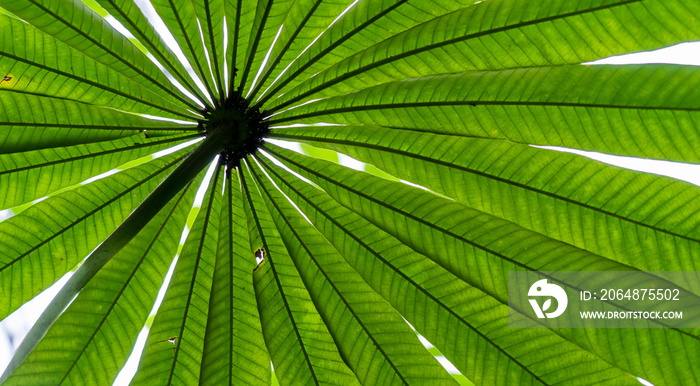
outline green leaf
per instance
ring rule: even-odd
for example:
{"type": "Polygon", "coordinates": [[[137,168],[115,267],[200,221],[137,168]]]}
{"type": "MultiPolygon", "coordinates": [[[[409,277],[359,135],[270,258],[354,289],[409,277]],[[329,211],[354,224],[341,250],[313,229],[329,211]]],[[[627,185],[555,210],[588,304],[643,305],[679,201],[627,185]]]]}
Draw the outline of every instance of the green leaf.
{"type": "Polygon", "coordinates": [[[700,13],[700,4],[692,0],[593,0],[573,2],[565,0],[551,1],[544,4],[527,0],[491,0],[432,19],[402,33],[382,34],[386,39],[358,53],[345,55],[343,60],[324,69],[318,75],[289,91],[282,97],[271,103],[273,112],[309,97],[317,98],[341,94],[394,80],[438,74],[580,63],[627,52],[660,48],[666,45],[699,38],[698,20],[692,16],[700,13]]]}
{"type": "Polygon", "coordinates": [[[173,167],[183,156],[180,152],[116,174],[112,176],[49,198],[31,207],[25,211],[0,223],[0,279],[2,295],[0,299],[0,318],[5,317],[71,270],[116,228],[131,212],[167,175],[166,171],[173,167]]]}
{"type": "Polygon", "coordinates": [[[263,189],[269,210],[294,263],[316,307],[333,337],[344,360],[356,375],[362,384],[450,384],[451,378],[419,341],[399,313],[381,298],[343,258],[341,254],[302,216],[262,174],[259,168],[254,167],[256,180],[263,189]]]}
{"type": "Polygon", "coordinates": [[[361,128],[354,130],[327,128],[324,133],[319,133],[314,142],[346,153],[363,161],[370,162],[387,172],[450,197],[467,206],[517,224],[523,227],[638,269],[653,271],[676,270],[694,270],[699,257],[700,235],[697,225],[700,220],[700,191],[693,185],[665,177],[636,172],[608,165],[579,156],[498,140],[449,136],[395,129],[361,128]],[[344,140],[349,133],[351,140],[344,140]]]}
{"type": "Polygon", "coordinates": [[[234,77],[242,74],[243,69],[247,66],[248,58],[246,54],[248,50],[248,45],[253,28],[257,6],[256,2],[243,0],[224,0],[224,11],[227,22],[229,43],[227,54],[228,63],[230,67],[229,74],[230,79],[229,96],[233,95],[237,88],[234,77]]]}
{"type": "Polygon", "coordinates": [[[699,119],[698,90],[700,75],[694,67],[669,65],[625,66],[565,66],[445,75],[392,82],[323,100],[293,109],[272,119],[271,124],[328,122],[338,124],[393,127],[458,136],[497,139],[528,145],[559,146],[622,155],[698,163],[700,155],[691,143],[699,136],[695,128],[699,119]]]}
{"type": "Polygon", "coordinates": [[[219,230],[219,240],[211,296],[209,302],[209,312],[200,380],[205,384],[219,385],[224,384],[269,385],[271,376],[269,355],[266,351],[253,286],[251,273],[256,265],[249,252],[249,240],[247,218],[244,209],[240,181],[237,174],[227,169],[226,180],[219,230]]]}
{"type": "MultiPolygon", "coordinates": [[[[333,23],[334,19],[344,11],[352,2],[351,0],[330,3],[319,0],[297,0],[284,3],[290,4],[288,10],[267,18],[266,25],[280,26],[278,37],[276,30],[274,35],[270,35],[267,40],[263,39],[260,45],[264,47],[270,47],[267,52],[260,52],[259,56],[262,60],[269,51],[269,57],[266,65],[254,86],[248,87],[251,91],[250,98],[254,98],[262,88],[268,79],[283,70],[282,66],[289,62],[289,66],[294,59],[298,58],[307,47],[315,41],[320,34],[324,33],[326,28],[333,23]]],[[[286,7],[278,6],[282,11],[286,7]]],[[[254,67],[259,64],[255,62],[254,67]]]]}
{"type": "Polygon", "coordinates": [[[252,180],[247,180],[241,175],[246,200],[252,252],[262,248],[264,252],[264,260],[260,262],[253,272],[253,280],[265,341],[275,368],[275,375],[281,384],[311,384],[360,385],[359,381],[342,360],[332,337],[314,306],[313,302],[308,293],[268,212],[264,206],[260,192],[252,180]]]}
{"type": "MultiPolygon", "coordinates": [[[[369,175],[363,175],[329,162],[302,157],[287,151],[280,151],[285,154],[276,154],[288,165],[323,188],[334,200],[393,236],[414,250],[425,255],[456,276],[508,306],[508,271],[522,270],[541,271],[594,270],[601,271],[624,271],[632,268],[524,229],[514,224],[488,215],[415,187],[369,175]]],[[[640,334],[640,329],[630,329],[620,332],[603,328],[596,335],[605,342],[620,336],[630,359],[654,342],[659,351],[673,351],[681,347],[700,350],[700,341],[696,332],[676,329],[651,329],[640,334]]],[[[644,366],[619,364],[624,371],[657,379],[664,375],[674,377],[677,382],[686,382],[685,375],[700,365],[692,359],[676,364],[676,371],[661,370],[666,359],[662,356],[646,356],[644,366]]],[[[556,330],[559,335],[610,363],[616,357],[607,344],[599,345],[568,330],[556,330]]],[[[650,276],[645,282],[654,287],[671,284],[650,276]]],[[[690,283],[694,290],[698,294],[697,283],[690,283]]],[[[571,281],[561,284],[571,286],[571,281]]]]}
{"type": "Polygon", "coordinates": [[[143,44],[150,54],[154,55],[163,66],[182,84],[193,94],[198,96],[200,100],[204,98],[201,92],[192,81],[185,68],[159,34],[149,22],[138,6],[134,1],[126,0],[100,0],[100,5],[114,17],[134,35],[139,42],[143,44]]]}
{"type": "Polygon", "coordinates": [[[141,133],[134,136],[118,140],[65,147],[57,147],[20,153],[0,154],[0,208],[9,208],[41,198],[59,190],[79,183],[92,177],[112,170],[132,160],[146,156],[198,136],[180,136],[150,139],[141,133]]]}
{"type": "Polygon", "coordinates": [[[14,90],[0,90],[0,103],[3,107],[0,111],[0,146],[5,154],[54,147],[58,147],[111,140],[134,135],[141,131],[161,131],[167,135],[178,134],[185,130],[196,130],[196,126],[180,125],[162,121],[157,121],[107,108],[90,105],[59,98],[41,96],[14,90]]]}
{"type": "Polygon", "coordinates": [[[465,376],[476,384],[548,384],[574,382],[583,378],[593,382],[613,379],[620,384],[633,384],[634,380],[602,359],[583,350],[547,329],[509,329],[507,322],[508,307],[487,294],[459,279],[426,257],[414,251],[389,234],[376,227],[356,213],[341,206],[324,192],[296,178],[283,177],[280,168],[264,163],[283,192],[293,200],[314,225],[371,287],[396,309],[409,322],[444,354],[465,376]],[[554,369],[549,363],[558,363],[554,369]]]}
{"type": "Polygon", "coordinates": [[[182,119],[191,119],[197,115],[181,111],[181,107],[157,94],[135,81],[112,69],[32,26],[4,15],[0,15],[0,27],[4,32],[4,37],[0,41],[0,64],[12,79],[0,84],[0,88],[70,99],[92,104],[105,105],[122,110],[182,119]]]}
{"type": "Polygon", "coordinates": [[[222,103],[226,95],[223,75],[222,71],[224,63],[223,64],[224,25],[224,0],[192,0],[195,11],[201,26],[200,28],[201,34],[208,56],[208,65],[218,89],[222,103]]]}
{"type": "MultiPolygon", "coordinates": [[[[339,17],[335,23],[330,23],[314,37],[310,44],[302,46],[295,44],[290,48],[290,52],[299,52],[297,47],[301,48],[301,55],[293,57],[285,76],[277,83],[274,78],[265,89],[261,103],[278,96],[280,91],[291,89],[307,80],[312,76],[337,63],[350,55],[357,53],[386,39],[387,35],[401,32],[442,15],[473,4],[474,0],[383,0],[371,2],[352,2],[352,8],[333,13],[339,17]],[[267,92],[268,87],[273,91],[267,92]],[[346,13],[340,18],[342,12],[346,13]]],[[[317,16],[308,21],[310,25],[316,25],[323,20],[317,16]]],[[[321,7],[330,6],[326,2],[322,2],[321,7]]],[[[301,31],[300,36],[305,37],[305,31],[301,31]]],[[[318,16],[325,14],[319,11],[318,16]]]]}
{"type": "Polygon", "coordinates": [[[179,238],[192,204],[196,190],[204,173],[196,182],[191,184],[157,215],[140,234],[109,262],[83,290],[48,332],[46,336],[32,353],[4,384],[49,384],[76,383],[111,384],[128,357],[139,333],[147,319],[169,266],[177,250],[179,238]],[[46,358],[51,358],[51,364],[47,365],[46,358]]]}
{"type": "Polygon", "coordinates": [[[210,295],[216,259],[216,247],[219,235],[219,218],[222,199],[219,191],[223,178],[218,167],[210,183],[207,196],[200,210],[201,220],[195,223],[188,236],[181,255],[178,259],[167,293],[150,329],[139,371],[133,382],[134,385],[147,384],[167,384],[176,383],[187,384],[198,383],[208,315],[208,309],[201,300],[208,299],[210,295]]]}
{"type": "Polygon", "coordinates": [[[49,0],[7,0],[2,5],[15,14],[36,27],[73,47],[127,77],[149,86],[151,90],[166,98],[179,100],[183,106],[188,106],[193,110],[199,110],[197,106],[180,94],[159,69],[127,38],[113,28],[100,16],[79,0],[71,0],[56,2],[49,0]]]}
{"type": "MultiPolygon", "coordinates": [[[[198,20],[194,5],[192,0],[154,0],[150,2],[169,30],[182,50],[185,56],[199,78],[204,83],[209,95],[215,102],[219,99],[216,96],[215,88],[212,84],[212,77],[210,72],[209,65],[205,57],[203,38],[200,33],[198,20]]],[[[221,0],[216,0],[211,3],[217,4],[221,0]]],[[[207,25],[202,25],[203,30],[207,25]]]]}
{"type": "MultiPolygon", "coordinates": [[[[282,9],[290,4],[294,0],[262,0],[257,2],[254,16],[252,19],[251,30],[245,52],[238,52],[238,55],[245,55],[244,66],[239,69],[240,80],[237,91],[239,93],[252,83],[256,72],[265,54],[264,53],[269,46],[261,45],[261,40],[271,43],[277,31],[279,24],[270,26],[267,22],[270,17],[270,12],[275,3],[282,4],[282,9]],[[253,65],[258,62],[257,66],[253,65]]],[[[271,20],[279,19],[273,16],[271,20]]],[[[279,8],[275,7],[276,11],[279,8]]]]}

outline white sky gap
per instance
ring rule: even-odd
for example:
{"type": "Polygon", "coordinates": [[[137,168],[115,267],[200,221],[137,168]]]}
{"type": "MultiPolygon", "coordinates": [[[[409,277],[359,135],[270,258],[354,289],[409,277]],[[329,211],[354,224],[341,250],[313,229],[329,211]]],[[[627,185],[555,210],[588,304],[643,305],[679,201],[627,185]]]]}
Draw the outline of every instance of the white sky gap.
{"type": "MultiPolygon", "coordinates": [[[[303,181],[317,188],[318,189],[323,190],[319,186],[312,181],[299,174],[268,153],[263,150],[260,150],[261,155],[262,154],[272,162],[276,165],[282,168],[286,171],[303,181]]],[[[293,151],[293,145],[288,147],[280,143],[284,141],[277,141],[280,142],[279,146],[293,151]]],[[[302,154],[304,152],[298,151],[302,154]]]]}
{"type": "Polygon", "coordinates": [[[197,18],[197,24],[199,29],[200,35],[202,41],[202,45],[205,57],[207,62],[214,88],[214,90],[217,94],[219,92],[214,73],[212,66],[212,62],[206,44],[202,27],[200,22],[197,18]]]}
{"type": "Polygon", "coordinates": [[[633,64],[638,64],[661,63],[700,66],[700,42],[687,42],[656,50],[615,56],[606,58],[591,62],[582,63],[586,65],[593,65],[612,64],[616,65],[633,64]]]}
{"type": "Polygon", "coordinates": [[[575,154],[612,165],[631,170],[665,176],[684,181],[700,186],[700,164],[694,164],[684,163],[662,160],[637,158],[633,157],[612,155],[601,153],[561,147],[547,146],[541,146],[529,145],[533,147],[575,154]]]}
{"type": "Polygon", "coordinates": [[[643,385],[648,386],[655,386],[652,383],[642,378],[638,377],[637,376],[637,380],[643,385]]]}
{"type": "Polygon", "coordinates": [[[136,37],[120,22],[114,17],[109,14],[104,17],[104,18],[109,24],[119,32],[126,37],[132,39],[136,37]]]}
{"type": "Polygon", "coordinates": [[[224,83],[223,87],[227,93],[230,88],[229,71],[227,54],[228,56],[228,46],[229,42],[227,20],[224,15],[222,29],[223,27],[223,64],[224,68],[223,73],[224,79],[224,83]]]}
{"type": "Polygon", "coordinates": [[[323,122],[319,122],[317,123],[307,124],[303,123],[299,123],[286,125],[271,126],[268,128],[273,129],[294,128],[303,127],[324,126],[348,126],[344,124],[329,123],[323,122]]]}
{"type": "Polygon", "coordinates": [[[195,197],[194,202],[194,207],[201,207],[202,203],[208,187],[210,181],[216,169],[218,162],[219,156],[217,155],[212,162],[209,167],[206,173],[202,184],[199,188],[195,197]]]}
{"type": "Polygon", "coordinates": [[[14,351],[24,338],[30,329],[35,323],[42,311],[47,307],[49,303],[72,275],[74,271],[70,271],[63,276],[59,280],[32,299],[24,304],[4,319],[0,325],[0,373],[4,371],[12,356],[14,351]]]}
{"type": "Polygon", "coordinates": [[[86,185],[96,181],[110,176],[116,174],[122,170],[117,168],[118,169],[113,169],[98,175],[89,178],[80,183],[80,185],[86,185]]]}
{"type": "Polygon", "coordinates": [[[171,118],[156,116],[145,114],[140,114],[141,117],[154,120],[166,121],[179,124],[185,125],[189,125],[191,126],[196,124],[198,122],[192,121],[188,121],[175,119],[171,118]]]}
{"type": "Polygon", "coordinates": [[[342,153],[336,152],[338,156],[338,161],[340,165],[356,170],[364,172],[366,167],[366,164],[349,156],[342,153]]]}
{"type": "Polygon", "coordinates": [[[205,138],[201,137],[175,146],[167,149],[162,150],[152,154],[153,158],[156,159],[175,152],[181,149],[183,149],[201,141],[205,140],[203,139],[205,138]]]}
{"type": "MultiPolygon", "coordinates": [[[[445,369],[448,373],[453,374],[457,374],[462,375],[460,371],[443,355],[437,355],[439,356],[434,356],[438,361],[445,369]]],[[[437,348],[415,329],[415,327],[402,316],[402,318],[409,326],[417,336],[422,345],[427,349],[435,348],[437,351],[437,348]]]]}
{"type": "Polygon", "coordinates": [[[284,26],[285,25],[281,25],[270,47],[267,52],[261,65],[245,97],[247,98],[255,87],[256,84],[264,69],[265,68],[271,54],[271,53],[284,26]]]}
{"type": "Polygon", "coordinates": [[[276,115],[278,115],[297,108],[313,103],[314,103],[322,100],[326,98],[321,98],[317,99],[313,99],[294,106],[281,111],[276,112],[270,115],[262,118],[266,120],[276,115]]]}

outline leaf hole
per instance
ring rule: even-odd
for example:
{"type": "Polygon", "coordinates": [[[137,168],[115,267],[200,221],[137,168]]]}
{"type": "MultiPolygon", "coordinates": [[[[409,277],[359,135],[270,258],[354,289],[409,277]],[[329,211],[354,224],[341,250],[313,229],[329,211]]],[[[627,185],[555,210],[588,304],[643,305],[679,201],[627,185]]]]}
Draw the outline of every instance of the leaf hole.
{"type": "Polygon", "coordinates": [[[255,256],[256,262],[259,266],[264,260],[265,255],[265,251],[263,248],[258,248],[255,252],[255,256]]]}

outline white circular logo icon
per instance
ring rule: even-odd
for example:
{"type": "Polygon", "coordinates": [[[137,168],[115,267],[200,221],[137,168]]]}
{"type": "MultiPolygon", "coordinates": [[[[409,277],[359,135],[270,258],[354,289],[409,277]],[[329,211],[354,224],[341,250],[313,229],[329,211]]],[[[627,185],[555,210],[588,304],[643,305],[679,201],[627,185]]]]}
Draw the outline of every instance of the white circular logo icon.
{"type": "Polygon", "coordinates": [[[536,299],[529,299],[529,301],[538,318],[555,318],[561,315],[565,310],[568,304],[568,298],[565,291],[559,286],[555,284],[547,283],[547,279],[543,279],[535,282],[530,288],[528,292],[528,297],[550,297],[549,299],[545,300],[541,308],[536,299]],[[552,305],[552,297],[556,299],[557,303],[557,308],[552,312],[546,312],[552,305]]]}

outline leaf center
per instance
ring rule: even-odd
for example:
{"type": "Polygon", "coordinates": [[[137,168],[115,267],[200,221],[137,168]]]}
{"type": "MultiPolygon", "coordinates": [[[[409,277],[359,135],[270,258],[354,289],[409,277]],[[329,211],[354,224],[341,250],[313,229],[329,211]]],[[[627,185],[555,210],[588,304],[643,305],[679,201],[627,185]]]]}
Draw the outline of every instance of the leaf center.
{"type": "Polygon", "coordinates": [[[225,131],[221,154],[221,161],[234,166],[238,165],[240,159],[249,154],[253,154],[264,142],[263,138],[269,131],[269,127],[263,119],[259,109],[249,109],[250,102],[235,93],[221,105],[211,110],[205,109],[203,112],[205,119],[199,121],[201,127],[205,130],[207,134],[217,131],[225,131]]]}

